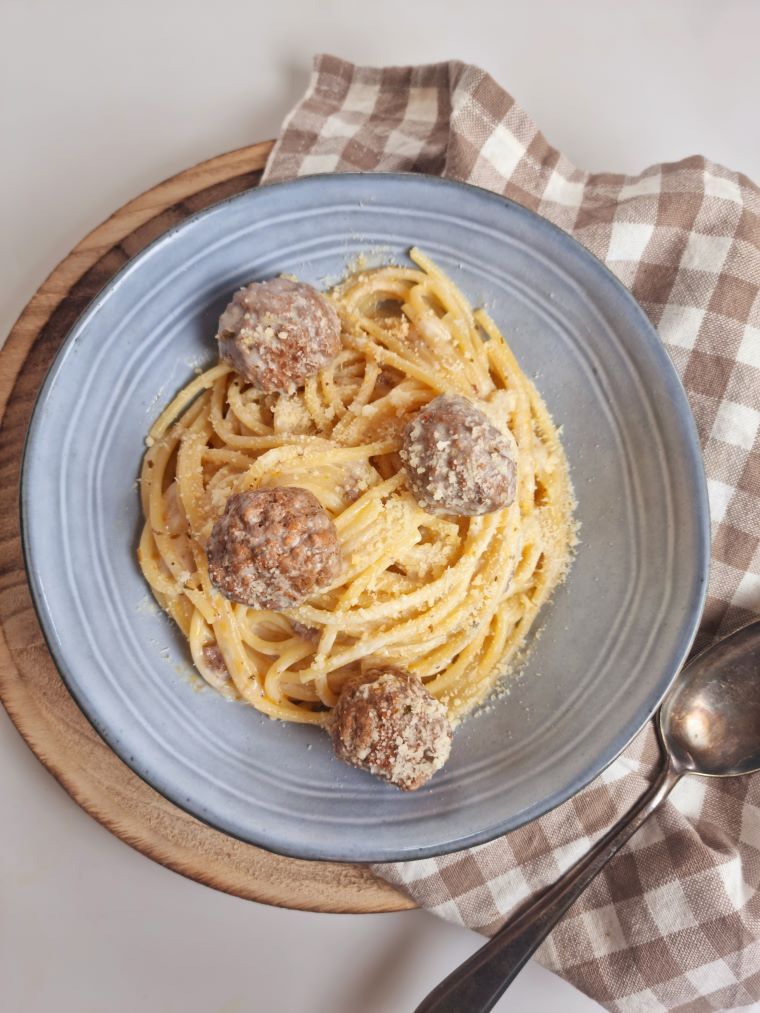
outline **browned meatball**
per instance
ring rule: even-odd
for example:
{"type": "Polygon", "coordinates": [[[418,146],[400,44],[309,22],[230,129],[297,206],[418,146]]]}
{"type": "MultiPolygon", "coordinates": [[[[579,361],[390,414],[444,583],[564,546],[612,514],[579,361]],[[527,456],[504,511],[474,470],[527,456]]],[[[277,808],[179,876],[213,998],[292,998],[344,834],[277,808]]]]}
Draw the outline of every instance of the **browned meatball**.
{"type": "Polygon", "coordinates": [[[443,395],[436,398],[416,414],[404,431],[401,456],[406,468],[408,484],[417,502],[428,512],[437,515],[449,514],[471,516],[490,513],[508,506],[514,499],[516,488],[516,464],[512,448],[508,440],[473,403],[458,395],[443,395]]]}
{"type": "Polygon", "coordinates": [[[450,753],[452,733],[445,706],[433,697],[421,681],[404,670],[389,666],[368,674],[370,682],[360,678],[349,680],[343,688],[333,714],[331,732],[334,750],[339,758],[371,773],[405,790],[415,790],[428,781],[445,763],[450,753]]]}
{"type": "Polygon", "coordinates": [[[278,610],[296,606],[336,576],[340,567],[340,550],[335,526],[314,495],[303,488],[279,487],[236,493],[229,498],[222,516],[214,525],[207,546],[209,576],[215,587],[229,599],[255,608],[278,610]]]}
{"type": "Polygon", "coordinates": [[[340,320],[334,308],[322,294],[307,284],[279,277],[268,281],[252,283],[238,290],[220,318],[217,336],[220,358],[229,363],[253,385],[264,392],[293,392],[334,358],[340,349],[340,320]]]}

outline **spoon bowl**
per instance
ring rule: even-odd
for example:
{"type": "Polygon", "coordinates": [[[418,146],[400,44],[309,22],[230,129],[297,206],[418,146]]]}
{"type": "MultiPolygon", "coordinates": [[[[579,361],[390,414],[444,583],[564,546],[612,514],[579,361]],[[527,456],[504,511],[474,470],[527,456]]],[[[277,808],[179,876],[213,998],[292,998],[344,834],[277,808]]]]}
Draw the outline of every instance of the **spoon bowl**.
{"type": "Polygon", "coordinates": [[[686,666],[663,703],[659,718],[660,736],[674,770],[709,776],[730,776],[746,774],[760,769],[760,623],[756,622],[739,630],[702,653],[686,666]]]}

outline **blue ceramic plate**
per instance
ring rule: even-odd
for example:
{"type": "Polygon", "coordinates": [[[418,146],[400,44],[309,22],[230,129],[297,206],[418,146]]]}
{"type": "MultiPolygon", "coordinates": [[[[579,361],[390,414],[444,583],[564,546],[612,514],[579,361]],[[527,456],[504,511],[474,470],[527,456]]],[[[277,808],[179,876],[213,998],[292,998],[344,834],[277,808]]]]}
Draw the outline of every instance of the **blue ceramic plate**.
{"type": "Polygon", "coordinates": [[[312,177],[247,192],[194,216],[141,253],[98,296],[72,330],[41,391],[29,432],[22,483],[23,528],[31,588],[50,648],[69,689],[100,734],[138,774],[176,804],[235,837],[294,857],[358,861],[413,859],[484,842],[545,812],[578,791],[619,753],[656,708],[689,649],[702,607],[708,559],[708,510],[697,436],[683,390],[655,332],[632,297],[600,263],[567,235],[520,206],[466,185],[418,176],[361,174],[312,177]],[[486,304],[561,426],[577,495],[582,542],[568,581],[541,616],[542,635],[511,692],[457,730],[451,760],[425,789],[406,795],[334,760],[327,736],[315,729],[275,722],[194,684],[187,650],[172,623],[155,609],[134,557],[141,519],[136,481],[146,430],[195,367],[215,360],[215,322],[235,287],[285,271],[321,287],[339,278],[360,252],[372,263],[404,260],[411,245],[418,245],[448,271],[475,304],[486,304]]]}

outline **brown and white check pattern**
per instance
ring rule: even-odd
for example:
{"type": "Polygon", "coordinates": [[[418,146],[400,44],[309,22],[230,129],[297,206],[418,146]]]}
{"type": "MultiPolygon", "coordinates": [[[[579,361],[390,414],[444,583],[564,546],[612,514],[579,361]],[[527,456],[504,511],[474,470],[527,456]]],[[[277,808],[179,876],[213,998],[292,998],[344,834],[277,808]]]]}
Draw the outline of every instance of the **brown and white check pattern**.
{"type": "MultiPolygon", "coordinates": [[[[707,472],[712,520],[712,569],[706,609],[696,646],[702,646],[760,615],[760,191],[749,179],[698,156],[647,168],[638,176],[582,173],[548,143],[524,111],[483,70],[457,62],[410,68],[358,68],[330,56],[319,56],[305,97],[288,117],[264,175],[267,182],[318,172],[359,170],[414,171],[445,175],[497,191],[535,210],[569,232],[607,264],[636,297],[658,329],[685,386],[699,430],[707,472]]],[[[720,782],[686,778],[666,805],[610,864],[539,950],[538,959],[613,1011],[726,1011],[760,1000],[760,775],[720,782]]],[[[516,906],[556,878],[631,805],[649,781],[659,754],[649,726],[617,761],[579,795],[547,815],[495,842],[442,858],[374,868],[435,914],[485,933],[493,933],[516,906]]]]}

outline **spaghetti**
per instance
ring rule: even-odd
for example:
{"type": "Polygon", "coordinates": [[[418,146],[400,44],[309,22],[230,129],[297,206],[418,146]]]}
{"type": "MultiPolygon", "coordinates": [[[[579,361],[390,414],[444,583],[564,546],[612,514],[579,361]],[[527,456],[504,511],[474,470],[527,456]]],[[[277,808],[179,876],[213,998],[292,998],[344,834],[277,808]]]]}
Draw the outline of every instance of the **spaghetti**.
{"type": "Polygon", "coordinates": [[[265,394],[251,386],[226,363],[213,366],[182,389],[149,431],[140,484],[145,521],[138,552],[141,568],[156,598],[185,634],[197,670],[215,688],[277,719],[326,725],[346,679],[378,663],[398,666],[419,677],[456,721],[483,699],[514,661],[541,607],[566,574],[574,543],[573,496],[559,434],[533,384],[524,375],[493,321],[483,310],[474,311],[450,279],[418,250],[410,251],[415,268],[389,266],[352,275],[329,294],[341,322],[341,348],[335,360],[294,393],[265,394]],[[282,612],[255,609],[223,598],[210,583],[204,546],[231,493],[273,486],[297,486],[311,491],[336,523],[343,563],[337,578],[304,603],[282,612]],[[411,495],[399,452],[402,430],[417,411],[442,393],[472,398],[516,447],[517,493],[510,506],[480,517],[436,516],[423,510],[411,495]]]}

